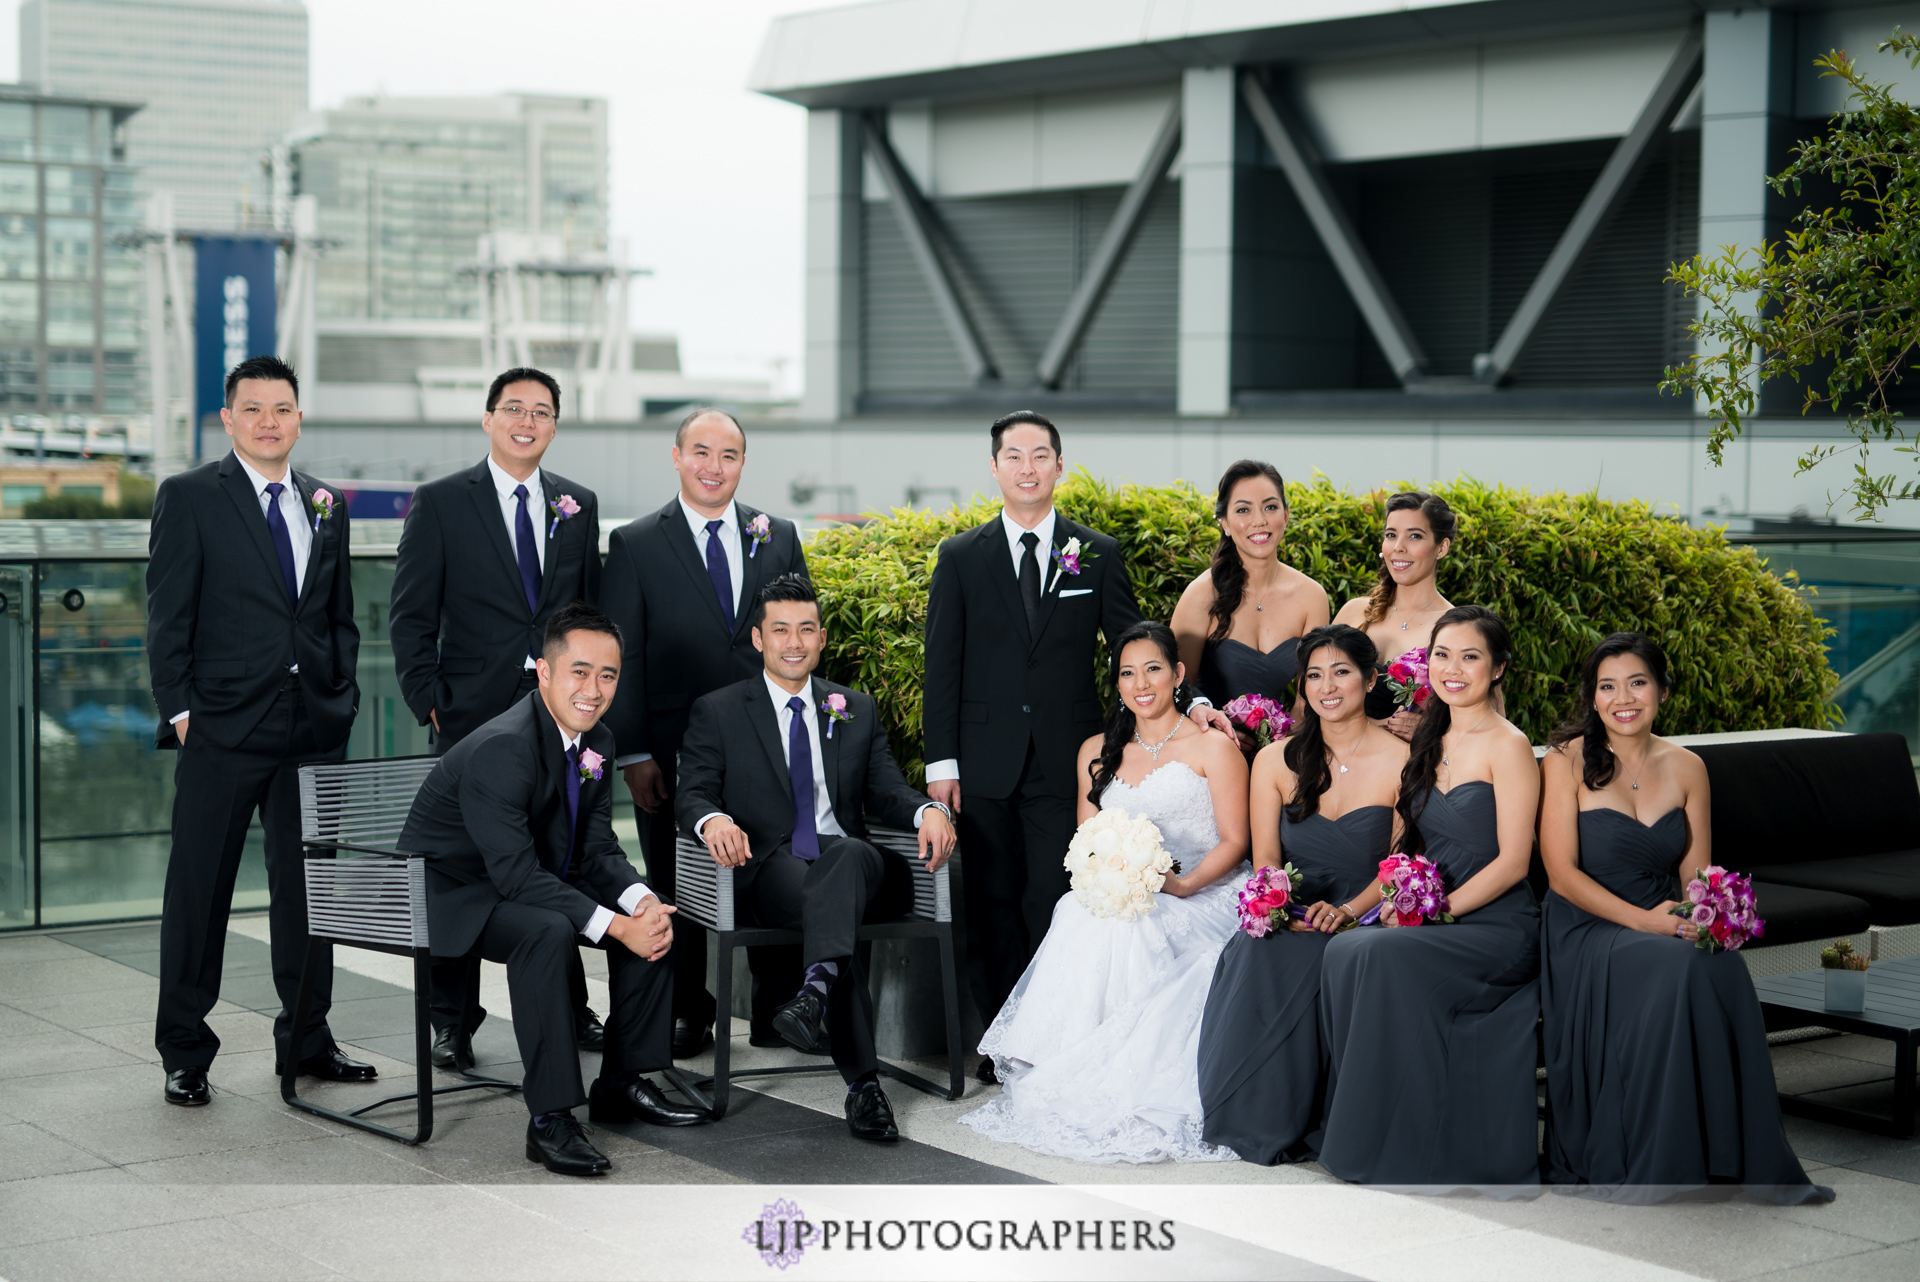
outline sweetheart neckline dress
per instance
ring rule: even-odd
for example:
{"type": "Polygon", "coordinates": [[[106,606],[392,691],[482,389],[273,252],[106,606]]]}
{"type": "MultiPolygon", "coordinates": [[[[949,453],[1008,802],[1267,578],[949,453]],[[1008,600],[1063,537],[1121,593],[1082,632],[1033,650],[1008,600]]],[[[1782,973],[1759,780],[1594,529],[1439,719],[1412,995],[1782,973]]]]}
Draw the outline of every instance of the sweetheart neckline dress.
{"type": "Polygon", "coordinates": [[[1251,645],[1232,638],[1216,640],[1210,638],[1204,643],[1197,685],[1202,693],[1218,708],[1242,694],[1261,693],[1285,705],[1288,688],[1293,684],[1298,671],[1297,638],[1286,639],[1271,650],[1263,653],[1251,645]]]}

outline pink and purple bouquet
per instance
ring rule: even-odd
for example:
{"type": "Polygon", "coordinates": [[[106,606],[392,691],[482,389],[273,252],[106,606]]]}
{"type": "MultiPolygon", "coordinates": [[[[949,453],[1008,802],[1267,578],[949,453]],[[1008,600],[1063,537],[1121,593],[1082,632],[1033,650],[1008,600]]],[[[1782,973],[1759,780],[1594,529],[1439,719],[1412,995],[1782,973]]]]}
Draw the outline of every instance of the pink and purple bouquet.
{"type": "Polygon", "coordinates": [[[1422,709],[1432,695],[1426,648],[1416,647],[1405,652],[1389,663],[1385,680],[1397,706],[1404,708],[1422,709]]]}
{"type": "Polygon", "coordinates": [[[1226,704],[1222,710],[1237,727],[1247,732],[1254,742],[1256,750],[1288,735],[1294,727],[1294,722],[1279,703],[1270,697],[1257,693],[1248,693],[1237,697],[1226,704]]]}
{"type": "Polygon", "coordinates": [[[1392,907],[1396,924],[1400,926],[1416,926],[1431,922],[1453,923],[1447,892],[1439,871],[1433,862],[1422,856],[1402,853],[1393,855],[1379,863],[1379,878],[1385,897],[1382,903],[1392,907]]]}
{"type": "Polygon", "coordinates": [[[1672,914],[1688,920],[1700,932],[1695,946],[1710,951],[1721,950],[1734,951],[1750,940],[1764,935],[1765,923],[1757,914],[1757,905],[1749,876],[1713,865],[1699,870],[1683,890],[1683,899],[1668,911],[1672,914]]]}
{"type": "Polygon", "coordinates": [[[1276,930],[1284,929],[1288,918],[1301,915],[1291,900],[1301,881],[1301,875],[1290,863],[1281,868],[1265,867],[1257,869],[1237,896],[1240,929],[1255,938],[1261,938],[1276,930]]]}

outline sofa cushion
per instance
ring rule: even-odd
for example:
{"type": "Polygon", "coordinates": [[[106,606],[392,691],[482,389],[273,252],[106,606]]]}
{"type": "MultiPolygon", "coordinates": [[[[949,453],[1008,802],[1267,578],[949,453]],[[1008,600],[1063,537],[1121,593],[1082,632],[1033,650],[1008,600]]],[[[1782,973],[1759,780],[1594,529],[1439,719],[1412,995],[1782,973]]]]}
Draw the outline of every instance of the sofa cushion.
{"type": "Polygon", "coordinates": [[[1866,901],[1850,895],[1765,881],[1756,878],[1753,883],[1758,913],[1765,923],[1765,933],[1754,943],[1753,947],[1764,947],[1863,934],[1873,922],[1866,901]]]}
{"type": "Polygon", "coordinates": [[[1755,871],[1754,879],[1857,897],[1867,903],[1873,925],[1892,926],[1920,923],[1920,849],[1881,854],[1767,866],[1755,871]]]}
{"type": "Polygon", "coordinates": [[[1750,873],[1769,866],[1851,858],[1920,848],[1920,791],[1905,738],[1899,734],[1882,733],[1705,745],[1694,749],[1707,766],[1712,794],[1712,854],[1718,864],[1750,873]]]}

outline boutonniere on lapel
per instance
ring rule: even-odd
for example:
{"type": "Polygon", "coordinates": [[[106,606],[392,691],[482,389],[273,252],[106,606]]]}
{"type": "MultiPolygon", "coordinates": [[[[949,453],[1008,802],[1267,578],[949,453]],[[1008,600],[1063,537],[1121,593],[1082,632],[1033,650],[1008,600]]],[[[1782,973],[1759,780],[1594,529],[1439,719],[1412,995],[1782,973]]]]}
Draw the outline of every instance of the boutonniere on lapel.
{"type": "Polygon", "coordinates": [[[562,494],[548,503],[553,515],[548,537],[550,540],[554,535],[560,522],[576,516],[581,510],[579,503],[569,494],[562,494]]]}
{"type": "Polygon", "coordinates": [[[604,757],[593,750],[583,748],[579,756],[578,772],[582,781],[600,781],[603,776],[604,757]]]}
{"type": "Polygon", "coordinates": [[[821,702],[820,708],[828,717],[827,737],[831,740],[836,724],[852,720],[850,714],[846,712],[847,700],[844,694],[834,693],[821,702]]]}
{"type": "Polygon", "coordinates": [[[770,541],[771,519],[762,512],[745,525],[746,532],[752,540],[749,552],[749,559],[757,555],[758,547],[770,541]]]}
{"type": "Polygon", "coordinates": [[[335,497],[323,487],[315,490],[310,503],[313,514],[313,528],[317,533],[322,522],[330,519],[334,513],[335,497]]]}
{"type": "Polygon", "coordinates": [[[1053,581],[1049,585],[1049,590],[1059,585],[1062,575],[1078,576],[1086,563],[1093,559],[1093,554],[1084,550],[1078,537],[1070,537],[1065,544],[1052,549],[1051,558],[1054,564],[1053,581]]]}

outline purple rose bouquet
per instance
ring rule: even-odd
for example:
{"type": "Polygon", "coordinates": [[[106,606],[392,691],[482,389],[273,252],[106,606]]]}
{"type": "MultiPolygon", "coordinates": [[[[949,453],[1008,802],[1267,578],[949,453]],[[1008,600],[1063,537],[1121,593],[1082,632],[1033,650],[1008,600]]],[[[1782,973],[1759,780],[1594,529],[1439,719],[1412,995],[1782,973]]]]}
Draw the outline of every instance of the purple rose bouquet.
{"type": "Polygon", "coordinates": [[[1696,946],[1709,951],[1738,949],[1745,943],[1764,934],[1765,922],[1757,915],[1757,904],[1749,876],[1714,865],[1698,870],[1683,891],[1683,898],[1668,912],[1691,922],[1698,931],[1696,946]]]}
{"type": "Polygon", "coordinates": [[[1429,922],[1453,923],[1447,892],[1439,871],[1433,862],[1422,856],[1401,853],[1393,855],[1379,864],[1379,878],[1385,897],[1382,903],[1392,907],[1396,925],[1416,926],[1429,922]]]}
{"type": "Polygon", "coordinates": [[[1294,722],[1279,703],[1270,697],[1257,693],[1246,693],[1228,702],[1222,710],[1237,727],[1247,732],[1254,742],[1256,751],[1289,734],[1294,727],[1294,722]]]}
{"type": "Polygon", "coordinates": [[[1255,871],[1237,896],[1240,928],[1253,938],[1261,938],[1273,931],[1283,929],[1287,918],[1298,916],[1300,909],[1291,902],[1301,880],[1298,870],[1289,864],[1281,868],[1263,867],[1255,871]]]}
{"type": "Polygon", "coordinates": [[[1403,708],[1423,709],[1432,694],[1426,648],[1416,647],[1405,652],[1390,662],[1384,679],[1396,705],[1403,708]]]}

